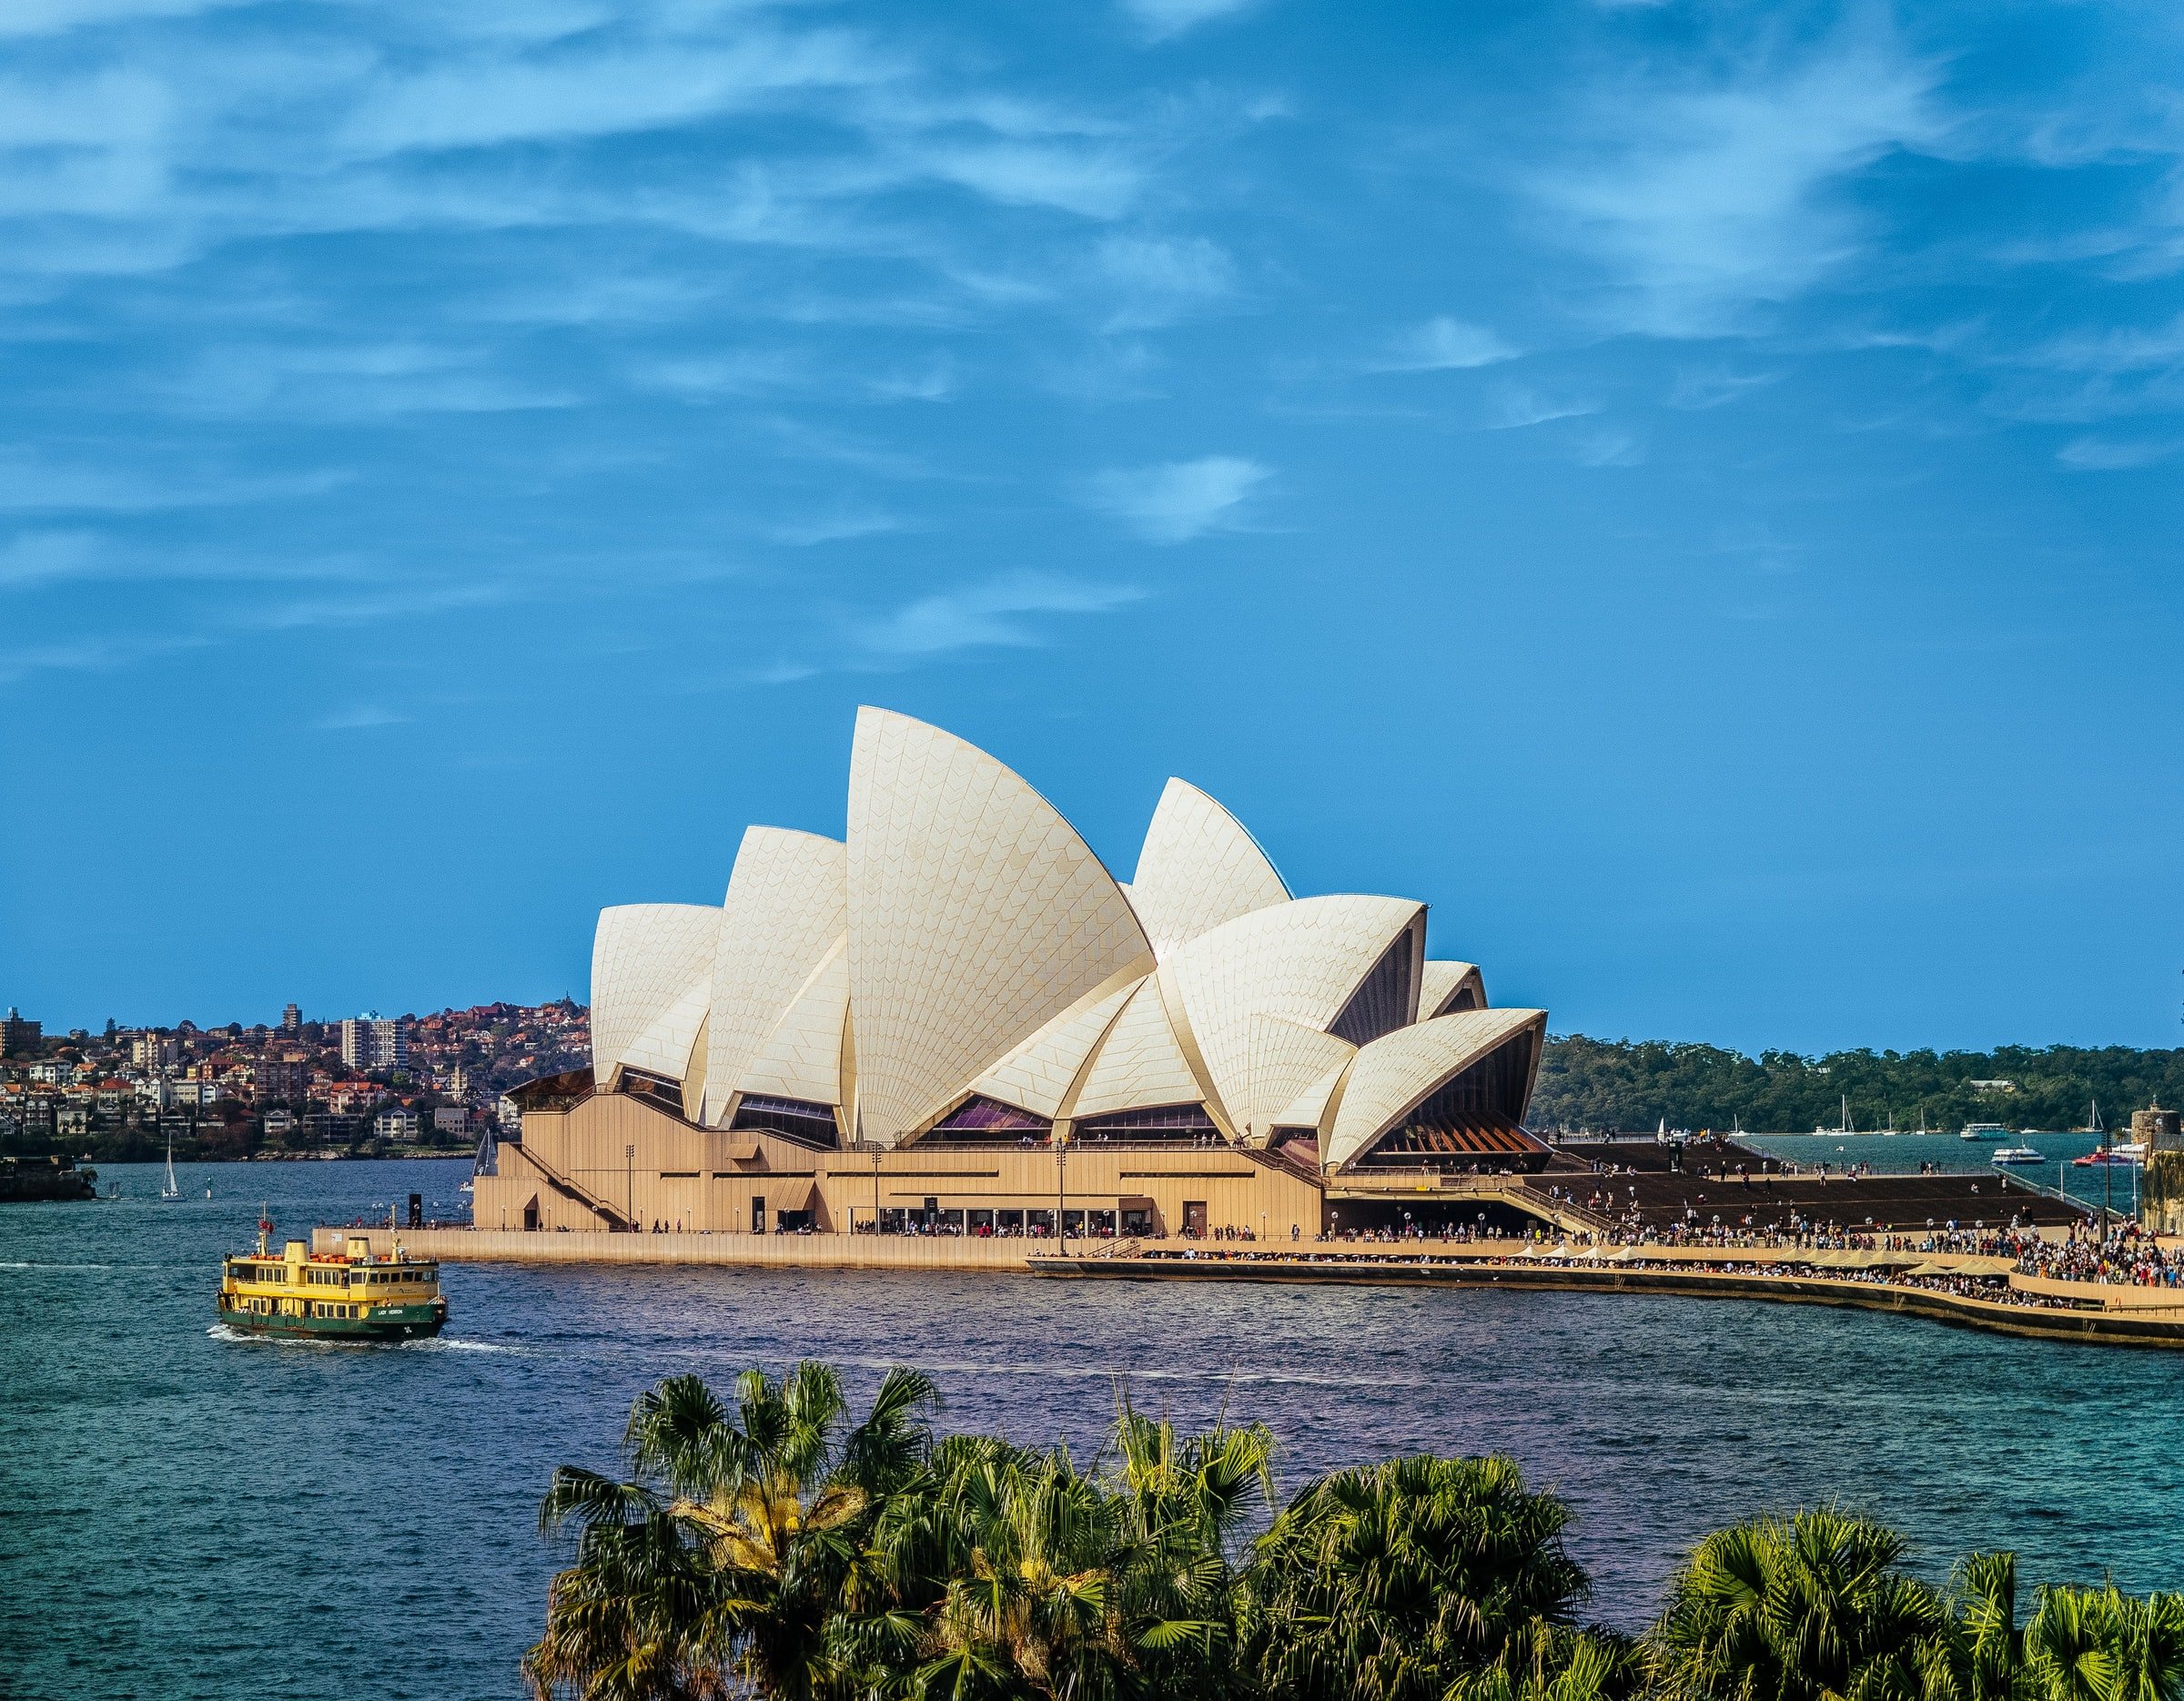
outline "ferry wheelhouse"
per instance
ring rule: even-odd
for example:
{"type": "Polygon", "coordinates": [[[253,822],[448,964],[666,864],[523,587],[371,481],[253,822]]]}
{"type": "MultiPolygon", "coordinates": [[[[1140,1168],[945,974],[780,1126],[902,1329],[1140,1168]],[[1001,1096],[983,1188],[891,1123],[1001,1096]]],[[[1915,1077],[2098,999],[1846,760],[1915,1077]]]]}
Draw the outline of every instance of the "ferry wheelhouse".
{"type": "Polygon", "coordinates": [[[217,1303],[222,1322],[248,1331],[331,1340],[376,1341],[428,1337],[440,1332],[449,1311],[440,1291],[437,1261],[414,1260],[397,1247],[390,1254],[373,1255],[368,1239],[350,1237],[340,1253],[312,1254],[302,1240],[288,1240],[277,1256],[268,1250],[272,1222],[261,1219],[256,1252],[227,1257],[217,1303]]]}

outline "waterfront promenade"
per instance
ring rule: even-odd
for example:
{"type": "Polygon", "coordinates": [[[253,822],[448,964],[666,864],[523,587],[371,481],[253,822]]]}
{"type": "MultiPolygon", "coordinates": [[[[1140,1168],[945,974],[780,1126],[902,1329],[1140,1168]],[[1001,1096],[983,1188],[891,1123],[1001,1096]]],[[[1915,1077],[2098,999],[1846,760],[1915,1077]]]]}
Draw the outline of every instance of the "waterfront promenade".
{"type": "MultiPolygon", "coordinates": [[[[366,1230],[379,1251],[398,1242],[414,1254],[454,1261],[830,1270],[970,1271],[1061,1279],[1534,1289],[1815,1303],[1887,1311],[2024,1336],[2110,1344],[2184,1348],[2184,1289],[2132,1280],[2069,1280],[2036,1272],[2056,1261],[2038,1249],[2014,1256],[1997,1249],[2002,1237],[1853,1237],[1842,1246],[1764,1236],[1728,1245],[1531,1240],[1315,1240],[1290,1246],[1239,1241],[1072,1241],[1066,1250],[1036,1238],[940,1236],[552,1233],[383,1228],[366,1230]]],[[[329,1250],[356,1229],[318,1229],[314,1250],[329,1250]]],[[[2029,1236],[2027,1246],[2071,1246],[2067,1239],[2029,1236]]]]}

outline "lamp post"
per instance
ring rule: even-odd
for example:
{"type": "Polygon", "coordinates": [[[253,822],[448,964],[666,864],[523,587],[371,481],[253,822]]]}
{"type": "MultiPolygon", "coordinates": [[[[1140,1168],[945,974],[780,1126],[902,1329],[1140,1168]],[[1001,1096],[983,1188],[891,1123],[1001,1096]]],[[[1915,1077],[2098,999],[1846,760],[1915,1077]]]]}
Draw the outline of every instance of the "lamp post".
{"type": "Polygon", "coordinates": [[[1058,1255],[1066,1252],[1066,1158],[1068,1137],[1067,1133],[1057,1132],[1054,1137],[1057,1163],[1057,1205],[1056,1223],[1058,1255]]]}

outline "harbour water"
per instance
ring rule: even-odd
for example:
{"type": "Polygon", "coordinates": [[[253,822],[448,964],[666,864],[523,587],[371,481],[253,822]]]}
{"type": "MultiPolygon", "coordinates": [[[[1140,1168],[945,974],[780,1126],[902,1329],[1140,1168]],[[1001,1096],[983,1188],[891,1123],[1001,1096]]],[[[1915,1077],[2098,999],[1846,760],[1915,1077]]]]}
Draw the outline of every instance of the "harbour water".
{"type": "MultiPolygon", "coordinates": [[[[440,1701],[521,1696],[516,1660],[536,1633],[553,1555],[536,1533],[536,1500],[556,1462],[610,1466],[631,1398],[662,1374],[829,1359],[865,1391],[890,1362],[921,1364],[941,1381],[946,1424],[1095,1448],[1125,1378],[1136,1400],[1195,1423],[1220,1412],[1267,1420],[1280,1439],[1285,1489],[1316,1471],[1410,1450],[1510,1452],[1576,1508],[1571,1547],[1595,1577],[1594,1616],[1629,1627],[1643,1622],[1675,1557],[1703,1531],[1745,1513],[1835,1501],[1872,1510],[1906,1530],[1929,1571],[1981,1544],[2017,1547],[2027,1581],[2115,1577],[2129,1588],[2184,1587],[2184,1355],[2022,1342],[1859,1311],[1611,1295],[1038,1281],[1030,1278],[453,1264],[444,1272],[452,1321],[439,1341],[395,1347],[333,1347],[229,1338],[211,1322],[218,1254],[247,1244],[263,1200],[284,1231],[375,1216],[414,1190],[436,1215],[456,1215],[462,1163],[179,1166],[185,1199],[160,1203],[154,1168],[110,1166],[119,1201],[12,1207],[0,1215],[0,1693],[52,1701],[157,1695],[212,1701],[345,1695],[440,1701]]],[[[1984,1165],[1984,1150],[1951,1140],[1953,1168],[1984,1165]]],[[[1800,1160],[1845,1159],[1805,1136],[1800,1160]]]]}

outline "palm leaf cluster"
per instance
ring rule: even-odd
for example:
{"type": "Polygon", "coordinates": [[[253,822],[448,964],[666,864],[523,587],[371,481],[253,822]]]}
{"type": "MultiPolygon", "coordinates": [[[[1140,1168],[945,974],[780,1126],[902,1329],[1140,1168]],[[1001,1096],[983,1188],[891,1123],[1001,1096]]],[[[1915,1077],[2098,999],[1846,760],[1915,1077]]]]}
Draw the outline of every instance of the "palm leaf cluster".
{"type": "Polygon", "coordinates": [[[2015,1554],[1973,1554],[1946,1587],[1905,1573],[1903,1538],[1878,1523],[1830,1508],[1740,1523],[1704,1537],[1673,1580],[1665,1609],[1647,1637],[1647,1687],[1659,1701],[2184,1701],[2184,1595],[2129,1596],[2112,1586],[2042,1588],[2030,1620],[2021,1624],[2015,1554]]]}
{"type": "Polygon", "coordinates": [[[1570,1511],[1504,1458],[1405,1457],[1309,1482],[1252,1541],[1247,1530],[1274,1507],[1271,1436],[1256,1424],[1185,1433],[1122,1402],[1109,1443],[1090,1463],[988,1435],[935,1436],[933,1385],[915,1371],[892,1371],[856,1419],[833,1371],[806,1362],[778,1377],[747,1372],[724,1399],[693,1375],[667,1380],[635,1402],[625,1439],[629,1480],[566,1466],[541,1504],[541,1528],[574,1549],[550,1587],[545,1632],[524,1663],[534,1693],[568,1701],[1143,1701],[1169,1696],[1202,1701],[2184,1701],[2184,1595],[2128,1596],[2112,1587],[2042,1589],[2022,1620],[2014,1555],[1974,1554],[1946,1585],[1907,1572],[1903,1540],[1882,1524],[1832,1508],[1744,1522],[1704,1537],[1672,1579],[1659,1620],[1639,1639],[1580,1624],[1588,1579],[1562,1545],[1570,1511]]]}

